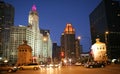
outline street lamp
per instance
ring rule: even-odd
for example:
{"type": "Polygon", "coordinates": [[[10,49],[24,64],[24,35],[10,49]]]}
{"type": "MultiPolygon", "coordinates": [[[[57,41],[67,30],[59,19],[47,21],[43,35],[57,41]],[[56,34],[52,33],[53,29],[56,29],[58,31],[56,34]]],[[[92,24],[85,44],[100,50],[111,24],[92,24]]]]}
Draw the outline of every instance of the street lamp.
{"type": "Polygon", "coordinates": [[[46,42],[47,41],[47,37],[43,37],[43,41],[46,42]]]}
{"type": "MultiPolygon", "coordinates": [[[[44,47],[46,47],[47,56],[46,57],[46,61],[48,57],[48,38],[49,37],[45,36],[43,38],[44,43],[44,47]]],[[[45,58],[45,55],[44,56],[45,58]]]]}
{"type": "Polygon", "coordinates": [[[75,58],[71,58],[74,59],[76,62],[80,57],[81,49],[80,42],[81,36],[78,36],[76,39],[75,46],[76,44],[75,48],[76,50],[74,54],[74,52],[71,54],[75,55],[75,58]]]}
{"type": "Polygon", "coordinates": [[[82,37],[78,36],[78,40],[82,39],[80,38],[82,37]]]}
{"type": "Polygon", "coordinates": [[[105,42],[107,45],[108,40],[107,36],[109,33],[107,30],[105,33],[105,42]]]}
{"type": "MultiPolygon", "coordinates": [[[[105,38],[106,48],[108,51],[108,36],[109,32],[107,30],[105,33],[105,38]]],[[[105,56],[107,62],[108,57],[107,54],[105,56]]]]}

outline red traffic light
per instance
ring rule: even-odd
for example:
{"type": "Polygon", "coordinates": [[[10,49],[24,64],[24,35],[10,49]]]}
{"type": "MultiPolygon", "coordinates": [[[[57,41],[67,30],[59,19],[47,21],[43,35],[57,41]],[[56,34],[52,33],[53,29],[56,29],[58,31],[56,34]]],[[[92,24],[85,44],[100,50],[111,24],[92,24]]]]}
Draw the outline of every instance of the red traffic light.
{"type": "Polygon", "coordinates": [[[61,52],[61,57],[64,57],[64,52],[61,52]]]}

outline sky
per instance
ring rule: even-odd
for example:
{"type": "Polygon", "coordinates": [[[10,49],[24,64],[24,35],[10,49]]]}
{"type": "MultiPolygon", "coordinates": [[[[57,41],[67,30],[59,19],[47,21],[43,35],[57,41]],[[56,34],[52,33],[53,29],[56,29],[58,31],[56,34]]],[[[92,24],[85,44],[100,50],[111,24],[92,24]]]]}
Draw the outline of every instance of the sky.
{"type": "Polygon", "coordinates": [[[4,0],[5,2],[13,5],[15,9],[15,12],[14,25],[23,25],[27,26],[28,24],[28,16],[31,9],[33,5],[37,5],[36,6],[39,16],[39,27],[42,29],[46,29],[50,30],[50,36],[52,40],[53,44],[55,41],[59,46],[60,44],[60,39],[61,35],[65,28],[67,23],[71,23],[74,28],[75,28],[76,38],[79,36],[81,37],[80,43],[83,47],[83,52],[88,52],[90,49],[91,45],[90,28],[89,16],[90,14],[96,7],[101,1],[102,0],[4,0]]]}

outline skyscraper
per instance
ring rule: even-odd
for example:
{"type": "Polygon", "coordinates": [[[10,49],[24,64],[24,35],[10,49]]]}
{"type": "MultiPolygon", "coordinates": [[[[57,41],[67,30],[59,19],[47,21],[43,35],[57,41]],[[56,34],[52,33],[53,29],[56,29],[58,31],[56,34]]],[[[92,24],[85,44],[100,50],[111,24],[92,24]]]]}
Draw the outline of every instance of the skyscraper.
{"type": "Polygon", "coordinates": [[[17,61],[18,56],[17,53],[18,52],[17,48],[22,42],[23,40],[27,40],[29,46],[31,46],[32,50],[32,56],[35,60],[37,62],[43,61],[47,61],[47,57],[52,58],[52,42],[50,36],[50,31],[46,30],[44,30],[45,34],[41,33],[39,26],[39,17],[36,6],[34,5],[33,4],[32,8],[29,13],[28,20],[28,26],[18,25],[20,26],[16,26],[12,25],[14,24],[14,7],[11,5],[4,2],[0,0],[0,59],[1,57],[5,58],[2,60],[7,59],[10,63],[15,64],[17,61]]]}
{"type": "Polygon", "coordinates": [[[29,18],[28,21],[29,25],[27,26],[20,25],[18,26],[14,26],[10,27],[10,35],[9,50],[6,52],[9,52],[8,55],[9,58],[8,59],[10,62],[11,63],[15,64],[18,60],[17,59],[21,57],[18,57],[17,52],[18,54],[18,50],[17,49],[20,44],[22,44],[23,40],[26,40],[27,41],[29,46],[31,46],[32,50],[32,56],[34,61],[33,62],[47,61],[48,56],[49,57],[52,58],[52,42],[50,37],[50,33],[49,30],[40,30],[39,27],[39,20],[38,13],[36,9],[36,6],[34,5],[33,4],[32,9],[29,14],[29,18]],[[44,41],[44,38],[46,38],[46,41],[44,41]]]}
{"type": "Polygon", "coordinates": [[[43,36],[42,37],[42,45],[41,56],[40,54],[41,61],[48,62],[50,62],[52,58],[52,43],[50,35],[50,31],[45,29],[41,29],[40,32],[43,36]],[[50,59],[49,61],[47,60],[50,59]]]}
{"type": "Polygon", "coordinates": [[[26,40],[26,31],[27,27],[25,26],[13,26],[11,27],[10,28],[10,37],[9,46],[9,50],[6,51],[7,55],[8,58],[6,59],[10,61],[9,62],[12,64],[15,64],[17,61],[18,53],[17,55],[18,51],[17,48],[19,48],[17,47],[23,43],[23,40],[26,40]]]}
{"type": "MultiPolygon", "coordinates": [[[[41,45],[40,43],[41,43],[40,39],[41,41],[41,36],[39,26],[39,18],[37,10],[35,5],[33,5],[31,11],[29,12],[28,21],[29,26],[31,26],[31,31],[32,29],[33,35],[35,37],[32,38],[33,42],[31,45],[32,45],[33,53],[34,58],[35,57],[37,57],[41,54],[39,53],[41,48],[40,49],[41,45]]],[[[27,38],[26,37],[26,39],[27,39],[27,38]]],[[[29,41],[28,40],[28,42],[29,42],[29,41]]]]}
{"type": "Polygon", "coordinates": [[[8,46],[9,48],[8,44],[9,45],[10,31],[10,27],[14,25],[14,8],[11,4],[5,3],[5,2],[0,0],[0,57],[9,58],[7,56],[7,52],[5,52],[9,49],[8,46]]]}
{"type": "Polygon", "coordinates": [[[53,43],[53,45],[52,56],[53,62],[57,62],[61,61],[61,56],[65,56],[61,54],[60,50],[60,46],[57,45],[57,43],[53,43]]]}
{"type": "Polygon", "coordinates": [[[28,25],[29,23],[28,27],[29,26],[27,30],[27,34],[26,39],[27,40],[29,45],[32,47],[33,51],[32,53],[34,57],[35,57],[37,61],[47,61],[48,56],[50,58],[52,58],[52,42],[50,36],[50,32],[47,30],[40,30],[39,25],[39,17],[36,6],[34,5],[33,4],[31,11],[29,12],[28,21],[28,25]],[[31,38],[28,34],[31,32],[33,34],[31,38]]]}
{"type": "Polygon", "coordinates": [[[95,43],[95,39],[98,38],[100,38],[101,42],[105,42],[107,46],[107,55],[109,59],[116,59],[120,58],[120,54],[119,56],[120,52],[120,2],[116,0],[102,0],[100,4],[92,11],[89,17],[90,19],[91,35],[92,43],[95,43]]]}
{"type": "Polygon", "coordinates": [[[78,57],[78,55],[80,55],[80,52],[79,51],[80,51],[80,48],[78,49],[78,47],[80,47],[80,44],[78,43],[79,41],[78,42],[76,41],[76,38],[75,38],[75,29],[73,28],[72,24],[69,23],[67,23],[66,27],[65,27],[64,32],[62,33],[62,35],[61,35],[61,52],[63,52],[64,53],[64,57],[65,59],[72,59],[72,60],[76,60],[76,57],[78,57]],[[78,52],[77,54],[78,54],[78,55],[76,55],[76,52],[78,52]],[[77,45],[76,45],[76,42],[77,42],[77,45]],[[76,47],[77,47],[77,48],[76,47]],[[77,49],[77,50],[76,49],[77,49]]]}

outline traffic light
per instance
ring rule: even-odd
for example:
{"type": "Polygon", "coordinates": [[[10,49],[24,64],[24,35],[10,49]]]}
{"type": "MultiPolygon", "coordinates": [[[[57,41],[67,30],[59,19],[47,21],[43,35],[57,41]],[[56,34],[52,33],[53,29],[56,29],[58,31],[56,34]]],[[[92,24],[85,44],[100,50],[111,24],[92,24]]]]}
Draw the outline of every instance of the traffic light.
{"type": "Polygon", "coordinates": [[[61,57],[64,57],[64,52],[61,52],[61,57]]]}

